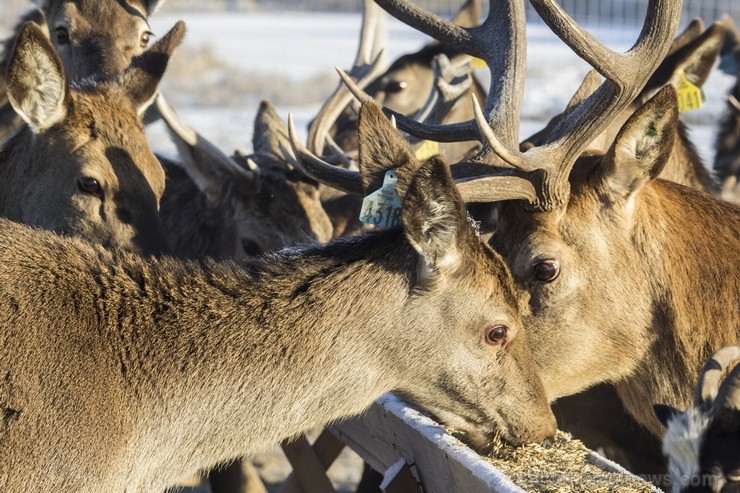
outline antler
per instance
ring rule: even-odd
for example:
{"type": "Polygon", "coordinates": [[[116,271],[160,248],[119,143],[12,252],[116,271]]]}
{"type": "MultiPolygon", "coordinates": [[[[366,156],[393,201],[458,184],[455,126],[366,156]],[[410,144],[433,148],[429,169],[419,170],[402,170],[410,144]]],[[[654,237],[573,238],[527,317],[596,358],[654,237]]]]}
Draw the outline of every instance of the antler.
{"type": "MultiPolygon", "coordinates": [[[[521,198],[536,210],[549,210],[566,202],[569,192],[568,176],[576,160],[593,138],[601,133],[616,115],[636,97],[669,48],[680,17],[681,2],[672,0],[650,0],[644,25],[636,44],[625,53],[617,52],[606,47],[576,23],[552,0],[531,0],[534,7],[552,31],[576,53],[594,67],[606,79],[594,93],[565,114],[541,147],[534,147],[523,153],[518,150],[518,124],[525,72],[524,7],[521,1],[490,0],[489,14],[483,24],[474,28],[459,27],[402,0],[377,0],[378,4],[394,16],[421,31],[486,61],[491,72],[491,87],[488,99],[477,120],[488,144],[474,161],[491,165],[491,172],[483,176],[470,176],[460,187],[464,198],[469,201],[494,201],[506,198],[521,198]],[[505,194],[496,188],[503,185],[505,194]]],[[[424,137],[441,141],[440,128],[424,127],[424,137]]],[[[446,135],[468,131],[470,123],[465,121],[453,130],[446,129],[446,135]]],[[[399,118],[399,126],[412,133],[419,134],[399,118]]]]}
{"type": "MultiPolygon", "coordinates": [[[[377,77],[382,72],[382,59],[383,51],[379,46],[379,40],[382,22],[381,12],[372,0],[364,0],[361,34],[358,48],[350,74],[357,82],[360,87],[364,87],[377,77]]],[[[353,100],[353,96],[348,91],[344,84],[340,83],[332,94],[321,107],[317,115],[309,127],[307,145],[311,152],[318,156],[323,155],[323,150],[328,138],[329,132],[332,126],[346,106],[353,100]]]]}
{"type": "MultiPolygon", "coordinates": [[[[727,370],[729,366],[740,360],[740,346],[726,346],[715,352],[705,364],[700,374],[695,395],[694,405],[697,407],[707,407],[720,400],[718,393],[720,387],[719,383],[721,378],[727,370]]],[[[728,391],[724,391],[722,399],[726,399],[728,391]]],[[[740,379],[736,374],[734,379],[740,379]]],[[[734,385],[740,386],[740,381],[734,385]]],[[[729,376],[727,380],[731,380],[729,376]]]]}
{"type": "Polygon", "coordinates": [[[240,165],[180,119],[174,110],[160,93],[156,99],[156,108],[172,134],[174,141],[182,156],[193,153],[198,154],[191,160],[183,158],[183,165],[189,168],[190,173],[206,177],[211,175],[215,167],[220,167],[228,172],[239,184],[245,191],[257,191],[259,187],[259,168],[252,160],[247,161],[249,169],[240,165]],[[190,149],[182,147],[187,145],[190,149]]]}

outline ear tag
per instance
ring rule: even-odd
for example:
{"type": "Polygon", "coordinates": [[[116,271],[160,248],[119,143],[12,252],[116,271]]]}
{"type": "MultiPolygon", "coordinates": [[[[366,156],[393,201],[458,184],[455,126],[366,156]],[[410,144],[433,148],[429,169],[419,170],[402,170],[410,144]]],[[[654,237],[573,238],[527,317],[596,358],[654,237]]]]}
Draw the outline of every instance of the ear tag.
{"type": "Polygon", "coordinates": [[[384,227],[393,227],[401,224],[401,220],[402,202],[396,190],[397,176],[394,170],[390,170],[385,173],[383,184],[381,188],[364,198],[359,219],[362,222],[384,227]]]}
{"type": "Polygon", "coordinates": [[[420,145],[414,152],[416,159],[420,161],[424,161],[436,155],[440,154],[440,147],[438,142],[429,140],[424,140],[420,145]]]}
{"type": "Polygon", "coordinates": [[[483,59],[476,57],[472,57],[472,64],[473,68],[478,69],[482,69],[487,68],[487,64],[483,59]]]}
{"type": "Polygon", "coordinates": [[[687,79],[684,71],[680,70],[678,74],[678,80],[676,84],[676,90],[678,98],[678,108],[680,112],[688,111],[701,108],[706,99],[703,90],[692,83],[687,79]]]}

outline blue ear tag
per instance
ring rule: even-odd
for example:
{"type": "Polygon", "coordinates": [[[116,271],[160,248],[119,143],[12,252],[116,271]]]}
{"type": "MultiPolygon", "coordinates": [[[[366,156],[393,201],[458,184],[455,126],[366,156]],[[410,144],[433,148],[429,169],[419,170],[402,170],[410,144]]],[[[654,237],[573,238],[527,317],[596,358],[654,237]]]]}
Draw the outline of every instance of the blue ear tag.
{"type": "Polygon", "coordinates": [[[401,224],[401,220],[402,202],[395,188],[398,179],[396,174],[392,169],[385,173],[383,184],[381,188],[364,198],[359,219],[362,222],[384,227],[393,227],[401,224]]]}

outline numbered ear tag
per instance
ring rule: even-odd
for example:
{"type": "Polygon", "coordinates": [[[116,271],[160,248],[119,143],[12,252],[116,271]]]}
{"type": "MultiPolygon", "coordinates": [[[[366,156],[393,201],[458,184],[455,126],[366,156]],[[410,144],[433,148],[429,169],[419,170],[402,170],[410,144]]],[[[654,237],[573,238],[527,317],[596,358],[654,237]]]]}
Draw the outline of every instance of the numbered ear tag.
{"type": "Polygon", "coordinates": [[[402,201],[396,191],[397,175],[392,169],[385,173],[383,184],[381,188],[364,198],[359,219],[362,222],[384,227],[393,227],[401,224],[402,201]]]}
{"type": "Polygon", "coordinates": [[[416,159],[420,161],[424,161],[440,153],[440,147],[438,142],[429,140],[424,140],[421,144],[414,152],[416,159]]]}
{"type": "Polygon", "coordinates": [[[676,90],[678,98],[678,108],[680,112],[688,111],[701,108],[706,98],[702,89],[693,84],[687,79],[684,71],[680,70],[678,74],[678,80],[676,84],[676,90]]]}

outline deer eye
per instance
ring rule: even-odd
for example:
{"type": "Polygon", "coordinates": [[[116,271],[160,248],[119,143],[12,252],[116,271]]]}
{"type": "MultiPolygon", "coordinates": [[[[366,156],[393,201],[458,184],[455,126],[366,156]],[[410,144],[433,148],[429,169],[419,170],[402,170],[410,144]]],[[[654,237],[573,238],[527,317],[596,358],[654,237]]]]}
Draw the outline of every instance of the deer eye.
{"type": "Polygon", "coordinates": [[[506,341],[508,333],[508,328],[504,325],[497,325],[486,328],[485,333],[485,339],[487,344],[496,346],[501,345],[506,341]]]}
{"type": "Polygon", "coordinates": [[[78,185],[80,190],[88,194],[94,195],[102,198],[102,187],[99,181],[93,178],[89,177],[83,177],[78,180],[78,185]]]}
{"type": "Polygon", "coordinates": [[[149,44],[152,34],[152,33],[147,31],[142,34],[140,40],[140,44],[141,48],[146,48],[149,44]]]}
{"type": "Polygon", "coordinates": [[[559,276],[560,270],[560,261],[553,259],[541,261],[535,264],[533,270],[535,276],[539,281],[546,282],[552,282],[559,276]]]}
{"type": "Polygon", "coordinates": [[[70,40],[68,30],[64,27],[57,27],[55,31],[56,40],[59,45],[64,45],[69,44],[70,40]]]}
{"type": "Polygon", "coordinates": [[[257,243],[252,240],[246,239],[242,239],[242,247],[246,255],[251,256],[257,256],[262,253],[261,249],[257,243]]]}
{"type": "Polygon", "coordinates": [[[386,92],[393,94],[396,94],[404,90],[408,86],[407,82],[403,81],[392,81],[387,84],[386,88],[386,92]]]}

